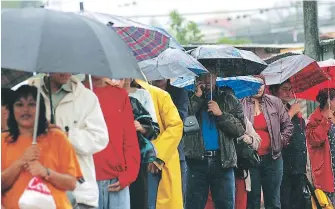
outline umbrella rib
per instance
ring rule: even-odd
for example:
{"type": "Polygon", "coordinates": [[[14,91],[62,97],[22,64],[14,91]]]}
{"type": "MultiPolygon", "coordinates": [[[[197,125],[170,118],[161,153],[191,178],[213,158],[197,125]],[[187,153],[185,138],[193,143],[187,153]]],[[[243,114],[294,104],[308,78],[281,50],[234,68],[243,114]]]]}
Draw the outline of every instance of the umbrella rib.
{"type": "MultiPolygon", "coordinates": [[[[84,24],[87,24],[91,30],[95,35],[97,35],[95,31],[95,30],[92,29],[90,22],[91,22],[90,19],[87,18],[83,16],[80,16],[80,18],[81,18],[85,21],[82,21],[86,23],[84,24]]],[[[98,38],[96,38],[102,49],[104,48],[104,45],[102,44],[100,39],[98,38]]],[[[105,60],[106,60],[108,64],[109,62],[109,66],[111,66],[111,62],[110,64],[109,59],[107,59],[107,57],[106,53],[104,53],[105,60]]],[[[111,79],[113,76],[113,71],[110,70],[111,75],[111,79]]]]}

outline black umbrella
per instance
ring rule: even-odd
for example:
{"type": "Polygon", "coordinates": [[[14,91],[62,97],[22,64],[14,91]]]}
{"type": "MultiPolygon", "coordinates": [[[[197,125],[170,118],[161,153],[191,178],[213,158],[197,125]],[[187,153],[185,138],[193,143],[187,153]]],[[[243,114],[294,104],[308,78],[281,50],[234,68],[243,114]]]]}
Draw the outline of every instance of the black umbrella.
{"type": "Polygon", "coordinates": [[[231,46],[223,45],[203,45],[189,51],[189,53],[207,68],[211,72],[216,72],[220,77],[243,76],[250,75],[254,75],[258,74],[267,67],[267,64],[260,58],[252,52],[244,50],[237,49],[231,46]]]}

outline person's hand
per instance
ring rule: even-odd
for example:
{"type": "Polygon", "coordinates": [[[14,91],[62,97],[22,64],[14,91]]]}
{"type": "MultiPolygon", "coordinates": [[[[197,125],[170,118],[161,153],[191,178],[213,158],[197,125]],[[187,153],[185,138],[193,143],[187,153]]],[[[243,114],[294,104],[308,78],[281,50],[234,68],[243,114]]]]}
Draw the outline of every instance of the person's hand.
{"type": "Polygon", "coordinates": [[[104,77],[105,82],[112,86],[120,88],[123,88],[123,84],[122,80],[113,79],[105,78],[104,77]]]}
{"type": "Polygon", "coordinates": [[[43,178],[47,177],[48,173],[47,174],[47,169],[42,165],[41,164],[39,161],[35,160],[36,161],[32,161],[28,162],[28,165],[26,169],[32,176],[39,176],[43,178]]]}
{"type": "Polygon", "coordinates": [[[201,97],[203,93],[202,88],[205,87],[205,84],[201,82],[198,82],[196,87],[196,91],[195,95],[198,97],[201,97]]]}
{"type": "Polygon", "coordinates": [[[140,123],[136,120],[135,119],[134,123],[136,130],[137,132],[138,130],[141,134],[145,134],[146,132],[146,131],[140,123]]]}
{"type": "MultiPolygon", "coordinates": [[[[56,125],[57,124],[48,123],[48,129],[58,129],[62,131],[63,131],[60,126],[56,125]]],[[[63,133],[67,134],[66,135],[68,138],[68,132],[67,131],[63,133]]]]}
{"type": "Polygon", "coordinates": [[[160,171],[158,167],[153,163],[149,163],[148,166],[148,171],[153,174],[158,174],[160,171]]]}
{"type": "Polygon", "coordinates": [[[239,138],[241,140],[247,144],[249,145],[252,144],[252,137],[248,136],[250,135],[245,134],[239,138]]]}
{"type": "Polygon", "coordinates": [[[118,181],[110,185],[108,185],[108,191],[111,192],[117,192],[121,190],[120,182],[118,181]]]}
{"type": "Polygon", "coordinates": [[[293,116],[299,113],[300,111],[301,113],[301,105],[299,103],[295,103],[293,104],[292,104],[290,109],[289,112],[290,115],[293,116]]]}
{"type": "Polygon", "coordinates": [[[208,112],[212,112],[213,114],[213,115],[217,116],[221,116],[222,114],[221,108],[220,110],[218,103],[212,100],[210,102],[209,100],[208,107],[208,112]]]}
{"type": "Polygon", "coordinates": [[[22,164],[23,165],[27,166],[27,163],[33,161],[38,160],[40,156],[40,148],[36,145],[32,145],[26,149],[20,159],[20,160],[22,164]]]}
{"type": "Polygon", "coordinates": [[[335,112],[329,109],[328,108],[328,112],[327,116],[328,114],[328,119],[332,120],[333,122],[335,119],[335,112]]]}
{"type": "Polygon", "coordinates": [[[59,128],[61,127],[55,124],[49,123],[48,123],[48,129],[53,129],[53,128],[61,130],[63,129],[59,128]]]}

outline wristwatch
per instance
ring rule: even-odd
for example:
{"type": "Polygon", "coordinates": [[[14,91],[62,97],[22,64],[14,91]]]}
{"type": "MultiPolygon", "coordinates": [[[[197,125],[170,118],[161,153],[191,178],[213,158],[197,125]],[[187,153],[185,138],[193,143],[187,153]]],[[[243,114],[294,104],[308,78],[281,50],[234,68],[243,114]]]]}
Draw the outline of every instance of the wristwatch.
{"type": "Polygon", "coordinates": [[[43,178],[48,181],[48,180],[50,176],[50,169],[49,168],[45,168],[47,173],[47,175],[43,178]]]}

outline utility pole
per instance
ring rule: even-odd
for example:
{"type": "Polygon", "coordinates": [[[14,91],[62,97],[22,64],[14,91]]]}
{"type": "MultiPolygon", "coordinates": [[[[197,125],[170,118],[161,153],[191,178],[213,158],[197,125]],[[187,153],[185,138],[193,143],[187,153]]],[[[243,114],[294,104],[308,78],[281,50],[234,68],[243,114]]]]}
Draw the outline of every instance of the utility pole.
{"type": "MultiPolygon", "coordinates": [[[[318,19],[318,8],[317,1],[303,1],[303,5],[304,27],[305,43],[304,50],[306,51],[303,53],[318,61],[320,60],[320,51],[321,53],[320,46],[319,36],[318,19]]],[[[317,105],[315,102],[306,101],[307,111],[307,116],[309,116],[315,109],[317,105]]]]}
{"type": "Polygon", "coordinates": [[[317,1],[303,1],[303,8],[304,24],[305,44],[305,54],[318,61],[320,60],[320,43],[319,38],[318,17],[318,10],[317,1]]]}
{"type": "Polygon", "coordinates": [[[82,2],[79,2],[80,10],[80,12],[84,12],[84,2],[80,1],[82,2]]]}

